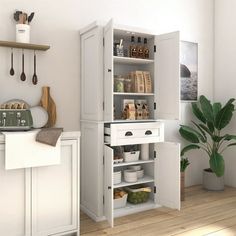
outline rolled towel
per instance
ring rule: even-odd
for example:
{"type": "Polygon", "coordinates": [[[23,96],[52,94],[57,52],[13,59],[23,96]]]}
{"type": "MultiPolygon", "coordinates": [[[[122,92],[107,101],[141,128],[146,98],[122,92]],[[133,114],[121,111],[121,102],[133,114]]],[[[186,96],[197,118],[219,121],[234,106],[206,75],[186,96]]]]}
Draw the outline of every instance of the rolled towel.
{"type": "Polygon", "coordinates": [[[44,128],[39,131],[36,137],[36,141],[42,143],[53,146],[56,146],[58,140],[61,135],[62,131],[63,133],[63,128],[44,128]]]}

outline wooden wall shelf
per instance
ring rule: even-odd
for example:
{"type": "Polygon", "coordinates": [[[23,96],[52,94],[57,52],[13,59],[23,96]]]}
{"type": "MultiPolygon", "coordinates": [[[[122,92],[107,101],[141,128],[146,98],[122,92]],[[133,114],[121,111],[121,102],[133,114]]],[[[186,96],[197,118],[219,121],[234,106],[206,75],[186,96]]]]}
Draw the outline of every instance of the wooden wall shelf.
{"type": "Polygon", "coordinates": [[[2,47],[19,48],[23,49],[38,50],[45,51],[49,49],[51,47],[47,45],[40,45],[27,43],[23,43],[8,41],[0,41],[0,46],[2,47]]]}

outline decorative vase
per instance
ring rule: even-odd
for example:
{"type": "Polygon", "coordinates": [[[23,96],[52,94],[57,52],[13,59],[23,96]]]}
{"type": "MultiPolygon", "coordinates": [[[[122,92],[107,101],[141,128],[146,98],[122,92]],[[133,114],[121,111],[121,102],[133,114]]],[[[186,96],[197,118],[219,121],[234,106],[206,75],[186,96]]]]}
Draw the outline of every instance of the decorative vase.
{"type": "Polygon", "coordinates": [[[185,172],[181,172],[181,201],[184,201],[185,199],[185,195],[184,191],[185,185],[185,172]]]}
{"type": "Polygon", "coordinates": [[[46,125],[43,127],[49,128],[54,126],[56,122],[56,105],[50,94],[50,87],[45,86],[43,87],[42,88],[42,96],[40,102],[40,106],[42,106],[48,113],[48,121],[46,125]]]}
{"type": "Polygon", "coordinates": [[[30,25],[26,24],[16,24],[16,42],[25,43],[30,43],[30,25]]]}
{"type": "Polygon", "coordinates": [[[223,191],[224,189],[224,176],[221,177],[217,177],[215,173],[210,169],[204,169],[203,172],[203,188],[207,190],[214,191],[223,191]]]}

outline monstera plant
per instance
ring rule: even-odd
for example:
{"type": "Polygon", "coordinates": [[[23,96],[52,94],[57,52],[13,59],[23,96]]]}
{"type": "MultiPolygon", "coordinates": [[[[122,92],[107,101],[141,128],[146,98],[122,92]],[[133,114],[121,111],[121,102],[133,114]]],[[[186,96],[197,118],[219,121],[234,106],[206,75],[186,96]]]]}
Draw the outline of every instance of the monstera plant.
{"type": "Polygon", "coordinates": [[[235,111],[234,98],[232,98],[223,106],[218,102],[212,104],[203,94],[200,98],[198,103],[196,102],[192,103],[192,110],[199,122],[192,121],[192,126],[180,125],[179,134],[186,140],[190,143],[181,150],[181,156],[183,156],[189,151],[193,149],[201,149],[206,152],[209,158],[209,163],[211,171],[215,173],[218,178],[224,175],[225,165],[223,156],[223,152],[229,147],[236,145],[236,135],[229,134],[225,133],[223,135],[222,131],[230,122],[235,111]]]}

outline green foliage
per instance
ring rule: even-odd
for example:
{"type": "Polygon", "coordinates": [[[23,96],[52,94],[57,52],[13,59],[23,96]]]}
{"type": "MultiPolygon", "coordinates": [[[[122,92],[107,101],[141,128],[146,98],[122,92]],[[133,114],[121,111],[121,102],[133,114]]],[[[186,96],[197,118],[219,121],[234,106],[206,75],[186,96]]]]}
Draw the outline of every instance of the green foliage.
{"type": "MultiPolygon", "coordinates": [[[[236,140],[236,135],[227,134],[223,135],[221,133],[222,129],[226,127],[230,122],[232,118],[235,107],[234,103],[235,99],[231,98],[223,107],[219,102],[212,104],[206,97],[202,95],[199,99],[199,103],[192,103],[192,109],[194,116],[201,122],[197,123],[193,121],[192,122],[194,126],[192,127],[184,125],[180,125],[179,134],[186,140],[191,143],[184,147],[181,152],[182,157],[189,151],[195,149],[200,149],[204,150],[207,154],[209,158],[209,164],[212,171],[219,177],[224,175],[225,166],[224,161],[222,154],[227,148],[232,146],[236,146],[236,142],[231,142],[236,140]]],[[[182,161],[183,157],[181,160],[181,165],[182,161]]]]}
{"type": "Polygon", "coordinates": [[[181,158],[180,167],[180,171],[183,172],[184,172],[189,164],[190,164],[188,158],[181,158]]]}

